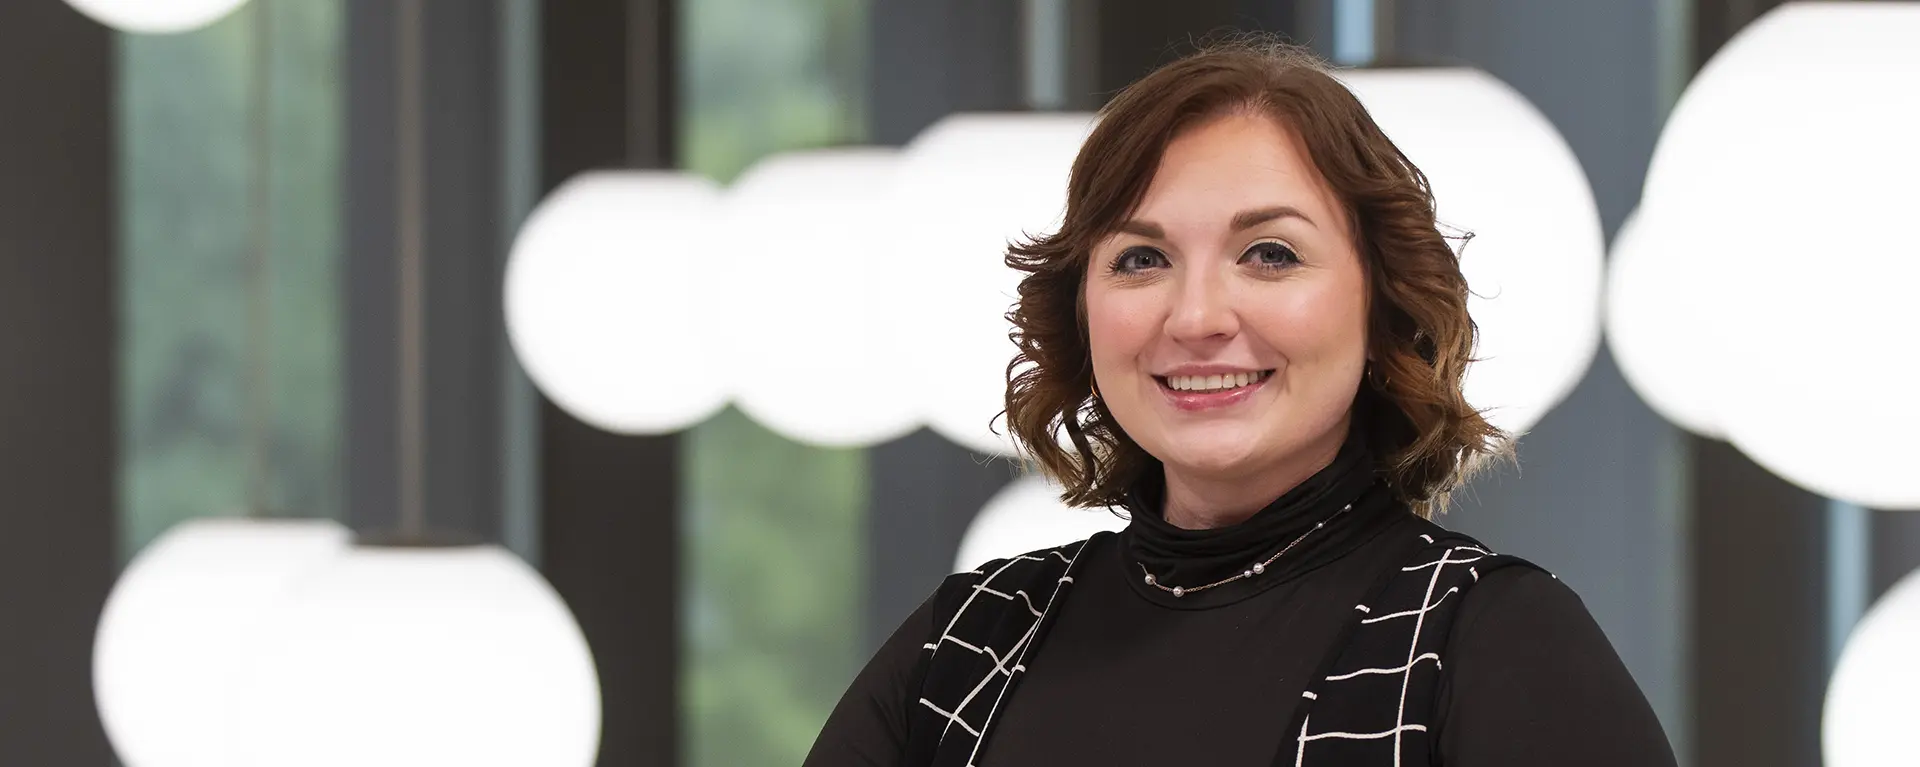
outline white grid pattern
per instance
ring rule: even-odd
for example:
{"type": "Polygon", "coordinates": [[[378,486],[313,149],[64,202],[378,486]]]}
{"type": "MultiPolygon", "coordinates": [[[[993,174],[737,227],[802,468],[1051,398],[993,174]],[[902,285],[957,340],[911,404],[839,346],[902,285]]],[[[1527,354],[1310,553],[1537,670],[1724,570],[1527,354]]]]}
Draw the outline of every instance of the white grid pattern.
{"type": "Polygon", "coordinates": [[[970,585],[966,598],[950,618],[938,638],[922,646],[936,657],[949,648],[958,648],[991,661],[992,667],[949,709],[924,696],[918,701],[944,721],[939,750],[946,754],[956,724],[973,740],[968,747],[967,765],[971,765],[1015,677],[1026,670],[1022,663],[1049,611],[1065,587],[1074,583],[1070,573],[1084,547],[1082,543],[991,562],[970,573],[981,578],[970,585]],[[1004,620],[1021,614],[1000,609],[1001,604],[1024,606],[1025,627],[1015,642],[1001,650],[990,646],[989,640],[968,641],[955,634],[975,605],[1004,620]],[[1052,579],[1052,590],[1039,601],[1024,588],[1009,588],[1001,582],[1032,587],[1036,571],[1059,570],[1060,576],[1052,579]],[[990,690],[993,702],[985,718],[976,724],[965,720],[966,709],[990,690]],[[980,602],[984,596],[1001,602],[980,602]]]}
{"type": "MultiPolygon", "coordinates": [[[[1385,609],[1382,603],[1356,605],[1355,610],[1361,617],[1339,659],[1340,665],[1362,665],[1330,674],[1302,694],[1304,710],[1297,735],[1294,764],[1301,767],[1311,762],[1308,745],[1324,741],[1371,742],[1379,744],[1379,761],[1398,767],[1408,755],[1408,733],[1428,733],[1428,722],[1410,721],[1410,702],[1420,695],[1432,695],[1444,666],[1440,652],[1446,628],[1465,588],[1480,580],[1480,568],[1508,559],[1464,540],[1439,543],[1430,535],[1422,534],[1424,561],[1400,569],[1401,575],[1368,599],[1415,603],[1411,609],[1385,609]],[[1365,693],[1342,694],[1343,682],[1384,677],[1399,676],[1399,696],[1382,700],[1377,685],[1365,693]],[[1339,725],[1323,732],[1314,731],[1315,709],[1331,702],[1341,711],[1339,725]],[[1377,662],[1397,646],[1406,647],[1399,663],[1391,665],[1377,662]],[[1389,722],[1382,706],[1390,700],[1394,707],[1389,722]],[[1354,727],[1355,720],[1375,722],[1373,727],[1354,727]]],[[[1354,764],[1351,750],[1342,752],[1341,764],[1354,764]]]]}

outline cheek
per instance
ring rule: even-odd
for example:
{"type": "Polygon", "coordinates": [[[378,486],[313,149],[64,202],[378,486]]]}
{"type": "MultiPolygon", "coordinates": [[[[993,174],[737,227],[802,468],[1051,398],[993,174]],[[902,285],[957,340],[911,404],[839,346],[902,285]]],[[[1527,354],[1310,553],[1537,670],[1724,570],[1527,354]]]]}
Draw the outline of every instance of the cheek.
{"type": "Polygon", "coordinates": [[[1366,311],[1364,299],[1357,289],[1347,285],[1328,285],[1306,290],[1284,291],[1259,303],[1260,308],[1253,323],[1262,339],[1282,353],[1291,364],[1303,365],[1332,362],[1337,363],[1365,357],[1366,311]]]}
{"type": "Polygon", "coordinates": [[[1142,291],[1112,291],[1095,287],[1088,291],[1086,302],[1086,318],[1091,356],[1096,370],[1130,363],[1152,342],[1156,329],[1151,307],[1143,304],[1135,294],[1142,291]]]}

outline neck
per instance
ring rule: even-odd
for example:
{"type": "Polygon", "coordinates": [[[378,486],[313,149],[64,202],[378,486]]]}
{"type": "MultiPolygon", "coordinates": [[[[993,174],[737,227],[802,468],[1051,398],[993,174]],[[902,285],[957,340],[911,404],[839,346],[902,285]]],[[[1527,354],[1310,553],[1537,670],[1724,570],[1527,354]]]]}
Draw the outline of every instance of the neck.
{"type": "Polygon", "coordinates": [[[1170,465],[1164,466],[1166,491],[1163,517],[1170,524],[1183,529],[1200,530],[1227,527],[1243,522],[1332,463],[1339,453],[1347,432],[1345,428],[1332,430],[1329,438],[1319,440],[1304,449],[1273,463],[1266,464],[1258,471],[1226,476],[1187,471],[1170,465]]]}

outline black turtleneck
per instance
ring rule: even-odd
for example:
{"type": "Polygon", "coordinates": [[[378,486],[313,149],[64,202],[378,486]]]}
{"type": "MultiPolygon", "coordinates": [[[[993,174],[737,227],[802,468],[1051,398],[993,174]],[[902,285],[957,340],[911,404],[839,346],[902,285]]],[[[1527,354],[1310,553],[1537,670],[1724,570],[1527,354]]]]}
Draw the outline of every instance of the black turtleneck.
{"type": "MultiPolygon", "coordinates": [[[[1349,443],[1334,463],[1237,526],[1201,531],[1176,528],[1161,518],[1161,481],[1143,482],[1129,497],[1130,524],[1120,535],[1096,539],[1080,556],[1087,561],[1045,641],[1038,645],[979,762],[984,767],[1211,765],[1257,767],[1274,764],[1305,683],[1379,572],[1405,563],[1422,532],[1438,532],[1433,524],[1411,514],[1375,476],[1364,447],[1349,443]],[[1148,571],[1163,585],[1191,587],[1244,573],[1296,540],[1300,542],[1257,575],[1179,598],[1144,582],[1148,571]]],[[[1577,596],[1557,579],[1517,566],[1490,574],[1469,591],[1453,630],[1438,723],[1442,764],[1466,767],[1617,767],[1674,765],[1674,756],[1650,706],[1577,596]]],[[[917,701],[923,644],[937,635],[931,599],[904,623],[853,683],[819,736],[806,767],[896,767],[910,709],[917,701]]]]}

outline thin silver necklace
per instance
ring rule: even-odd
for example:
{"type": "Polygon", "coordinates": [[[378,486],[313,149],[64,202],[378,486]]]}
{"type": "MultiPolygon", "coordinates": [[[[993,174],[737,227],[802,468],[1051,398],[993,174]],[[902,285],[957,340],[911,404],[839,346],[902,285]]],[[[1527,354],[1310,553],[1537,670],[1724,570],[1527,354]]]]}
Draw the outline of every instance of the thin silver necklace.
{"type": "Polygon", "coordinates": [[[1149,571],[1144,562],[1137,562],[1144,574],[1145,585],[1162,590],[1177,598],[1242,580],[1248,580],[1265,573],[1268,567],[1303,541],[1306,537],[1323,528],[1331,521],[1352,508],[1351,502],[1300,535],[1280,550],[1265,560],[1253,564],[1241,573],[1219,581],[1196,587],[1167,586],[1149,571]]]}

